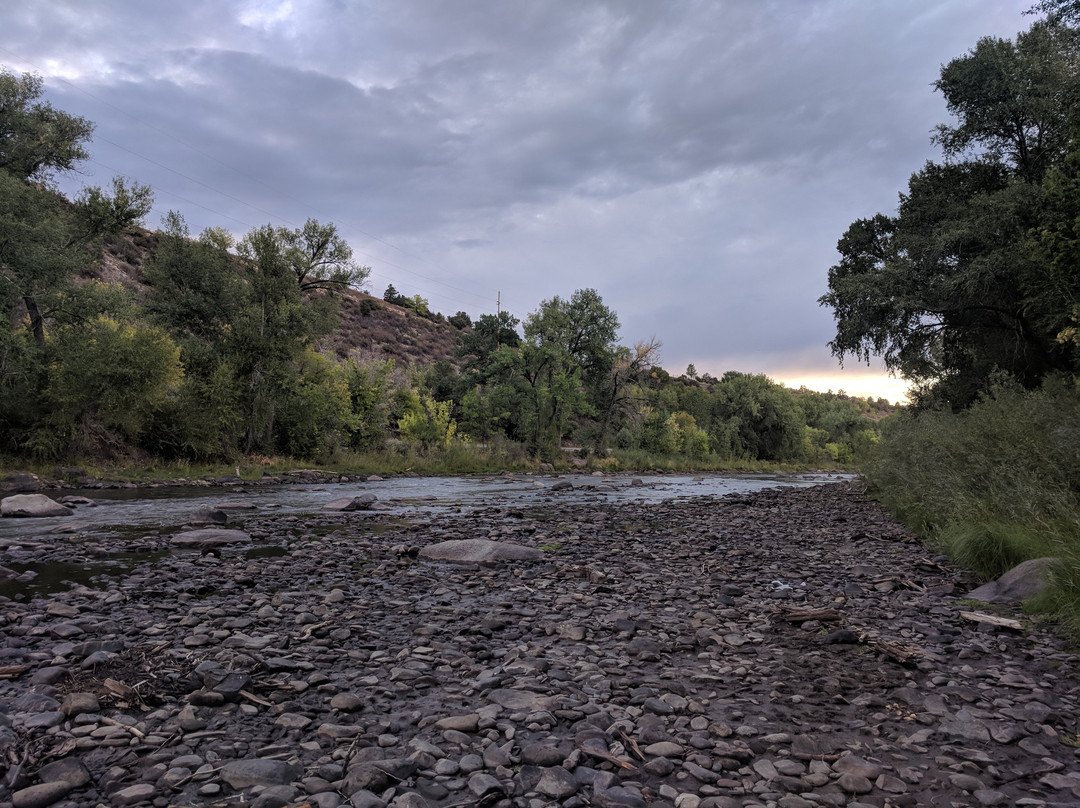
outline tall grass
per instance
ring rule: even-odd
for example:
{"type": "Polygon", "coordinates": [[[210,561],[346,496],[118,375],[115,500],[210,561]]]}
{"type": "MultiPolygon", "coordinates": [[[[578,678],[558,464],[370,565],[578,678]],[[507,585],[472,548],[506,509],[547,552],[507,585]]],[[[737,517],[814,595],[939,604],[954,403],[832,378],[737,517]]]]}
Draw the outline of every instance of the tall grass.
{"type": "Polygon", "coordinates": [[[944,411],[907,413],[885,425],[883,440],[861,466],[872,492],[913,530],[920,531],[958,561],[988,580],[1025,560],[1050,555],[1060,559],[1051,572],[1052,590],[1043,601],[1065,618],[1080,613],[1080,392],[1072,381],[1052,380],[1034,392],[1003,384],[967,411],[956,413],[944,411]]]}

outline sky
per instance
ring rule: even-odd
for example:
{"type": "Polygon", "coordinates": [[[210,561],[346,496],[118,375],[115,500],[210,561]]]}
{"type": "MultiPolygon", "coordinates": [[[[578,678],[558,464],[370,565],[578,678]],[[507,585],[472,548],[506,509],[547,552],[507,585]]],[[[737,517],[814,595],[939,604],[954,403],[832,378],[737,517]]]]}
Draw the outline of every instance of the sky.
{"type": "Polygon", "coordinates": [[[619,316],[621,345],[659,339],[661,365],[677,376],[692,362],[699,373],[759,372],[786,384],[901,400],[906,385],[849,357],[843,370],[827,346],[835,331],[831,310],[819,306],[840,237],[853,220],[893,211],[910,175],[941,154],[929,137],[934,126],[950,120],[943,99],[932,87],[942,65],[968,51],[984,36],[1011,38],[1031,25],[1030,0],[185,0],[182,4],[139,0],[0,0],[0,67],[43,77],[47,102],[96,123],[90,160],[60,185],[70,196],[86,185],[109,186],[116,174],[153,187],[156,203],[145,225],[158,229],[167,210],[180,211],[194,234],[216,225],[241,235],[264,224],[296,228],[310,217],[335,224],[371,273],[367,291],[381,297],[388,284],[442,312],[493,313],[499,306],[522,320],[550,298],[592,287],[619,316]]]}

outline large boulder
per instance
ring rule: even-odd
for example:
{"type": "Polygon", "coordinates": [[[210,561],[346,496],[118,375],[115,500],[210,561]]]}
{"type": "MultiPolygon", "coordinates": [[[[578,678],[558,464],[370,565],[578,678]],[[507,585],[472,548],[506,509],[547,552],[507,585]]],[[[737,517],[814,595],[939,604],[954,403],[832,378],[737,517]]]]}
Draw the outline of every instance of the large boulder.
{"type": "Polygon", "coordinates": [[[432,560],[465,563],[481,563],[505,561],[538,560],[545,555],[542,550],[506,542],[499,542],[486,539],[465,539],[463,540],[450,540],[426,546],[420,550],[420,557],[432,560]]]}
{"type": "Polygon", "coordinates": [[[233,544],[248,543],[252,541],[251,536],[246,532],[239,530],[211,527],[181,532],[170,539],[172,545],[182,547],[198,547],[202,548],[233,544]]]}
{"type": "Polygon", "coordinates": [[[0,499],[0,516],[7,517],[40,517],[69,516],[73,513],[71,509],[57,502],[42,494],[18,494],[0,499]]]}
{"type": "Polygon", "coordinates": [[[983,585],[970,592],[966,597],[986,603],[1013,602],[1024,601],[1041,593],[1048,585],[1048,574],[1051,566],[1059,560],[1050,556],[1026,561],[1010,570],[996,580],[983,585]]]}
{"type": "Polygon", "coordinates": [[[16,493],[30,493],[38,491],[41,486],[40,480],[38,476],[34,474],[25,472],[19,472],[10,475],[0,480],[0,490],[16,493]]]}
{"type": "Polygon", "coordinates": [[[322,506],[322,510],[327,511],[349,512],[360,510],[371,510],[376,508],[377,496],[371,493],[367,493],[354,497],[338,498],[330,501],[322,506]]]}

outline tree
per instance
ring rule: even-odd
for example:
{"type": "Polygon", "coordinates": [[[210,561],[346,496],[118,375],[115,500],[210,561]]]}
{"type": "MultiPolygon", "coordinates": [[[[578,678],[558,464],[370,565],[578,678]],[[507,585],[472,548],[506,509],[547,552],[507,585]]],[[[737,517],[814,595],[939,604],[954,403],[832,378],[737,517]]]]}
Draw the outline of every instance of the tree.
{"type": "MultiPolygon", "coordinates": [[[[92,263],[94,242],[107,235],[116,235],[140,221],[149,210],[153,198],[149,188],[115,179],[111,196],[97,188],[87,188],[72,205],[48,186],[55,173],[69,171],[88,156],[85,147],[93,128],[87,120],[53,109],[49,104],[38,100],[43,92],[41,78],[26,74],[19,76],[0,69],[0,300],[14,316],[17,304],[25,309],[38,350],[45,348],[45,322],[53,312],[60,295],[71,287],[76,272],[92,263]]],[[[11,323],[17,323],[22,317],[11,316],[11,323]]]]}
{"type": "Polygon", "coordinates": [[[1075,24],[1080,21],[1080,0],[1040,0],[1024,14],[1046,14],[1051,21],[1069,24],[1075,24]]]}
{"type": "Polygon", "coordinates": [[[321,333],[326,325],[310,305],[305,305],[298,282],[287,256],[287,245],[279,230],[267,225],[250,231],[238,245],[238,252],[244,263],[244,290],[243,301],[229,329],[227,349],[245,388],[247,404],[245,450],[272,448],[277,412],[284,393],[292,386],[293,364],[313,338],[321,333]]]}
{"type": "Polygon", "coordinates": [[[361,289],[371,273],[371,268],[357,265],[352,259],[353,250],[338,233],[334,223],[324,225],[310,217],[303,227],[294,230],[279,228],[277,233],[284,251],[285,259],[294,273],[301,292],[306,294],[316,290],[337,292],[349,287],[361,289]]]}
{"type": "Polygon", "coordinates": [[[77,164],[88,157],[84,144],[89,141],[93,130],[93,124],[86,119],[53,109],[50,104],[39,100],[43,93],[43,81],[39,76],[28,74],[17,75],[5,69],[0,69],[0,170],[20,180],[48,181],[54,173],[73,170],[77,164]]]}
{"type": "MultiPolygon", "coordinates": [[[[243,292],[243,286],[236,259],[226,252],[227,241],[214,231],[207,232],[198,240],[192,240],[186,224],[179,213],[171,210],[166,216],[158,248],[146,268],[146,279],[150,288],[146,298],[146,307],[151,316],[178,336],[190,355],[206,350],[219,352],[226,339],[231,323],[237,315],[243,292]]],[[[185,357],[185,364],[190,363],[190,357],[185,357]]]]}
{"type": "Polygon", "coordinates": [[[895,216],[878,215],[854,222],[837,245],[842,260],[829,270],[829,292],[818,301],[833,308],[838,333],[830,345],[837,358],[882,356],[887,367],[921,386],[922,401],[942,400],[957,408],[969,405],[985,388],[990,374],[998,368],[1030,387],[1051,373],[1075,367],[1075,351],[1055,340],[1065,316],[1060,300],[1052,300],[1042,291],[1048,267],[1034,246],[1032,234],[1045,230],[1045,179],[1059,169],[1068,145],[1066,133],[1080,106],[1075,90],[1080,80],[1075,33],[1040,21],[1014,43],[986,38],[971,53],[944,65],[938,85],[958,123],[938,128],[936,138],[951,159],[943,165],[930,163],[913,175],[895,216]]]}
{"type": "Polygon", "coordinates": [[[981,159],[1009,165],[1016,174],[1030,182],[1039,182],[1050,166],[1061,161],[1065,153],[1080,91],[1080,39],[1076,30],[1042,20],[1017,37],[1016,42],[994,37],[982,38],[971,52],[944,65],[934,87],[944,95],[949,112],[957,118],[955,125],[939,124],[934,140],[940,143],[946,156],[951,158],[973,152],[981,159]]]}
{"type": "Polygon", "coordinates": [[[790,391],[761,375],[728,372],[717,387],[715,394],[712,440],[722,454],[750,459],[777,461],[797,460],[802,456],[805,420],[790,391]]]}
{"type": "Polygon", "coordinates": [[[595,403],[602,400],[604,384],[615,361],[615,339],[619,325],[617,315],[605,305],[595,289],[576,290],[568,301],[557,297],[544,302],[525,322],[520,354],[520,370],[529,391],[529,421],[533,424],[528,439],[529,448],[549,460],[553,456],[572,416],[596,413],[595,403]]]}
{"type": "Polygon", "coordinates": [[[516,329],[519,321],[508,312],[502,311],[498,315],[488,314],[481,315],[472,326],[471,330],[462,332],[458,338],[457,355],[465,358],[464,370],[476,373],[483,377],[494,353],[502,346],[513,348],[520,344],[521,339],[516,329]]]}
{"type": "Polygon", "coordinates": [[[453,327],[459,330],[464,330],[469,328],[473,325],[470,316],[464,311],[458,311],[455,314],[448,318],[448,323],[453,327]]]}

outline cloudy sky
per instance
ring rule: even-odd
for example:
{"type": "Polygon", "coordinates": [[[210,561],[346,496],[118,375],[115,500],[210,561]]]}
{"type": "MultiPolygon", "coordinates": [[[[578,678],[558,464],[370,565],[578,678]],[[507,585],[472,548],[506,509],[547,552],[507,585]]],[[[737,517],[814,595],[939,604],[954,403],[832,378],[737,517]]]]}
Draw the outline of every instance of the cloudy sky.
{"type": "Polygon", "coordinates": [[[850,362],[842,375],[826,344],[834,333],[831,312],[818,306],[840,235],[854,219],[893,209],[909,175],[938,154],[929,137],[932,126],[949,118],[932,85],[942,64],[970,50],[981,36],[1013,37],[1033,21],[1021,14],[1033,0],[260,0],[0,0],[0,66],[42,75],[51,104],[96,122],[91,161],[64,188],[109,184],[116,173],[153,186],[157,205],[146,224],[155,229],[168,209],[181,211],[193,231],[222,225],[238,235],[266,223],[296,227],[310,217],[334,222],[372,273],[368,291],[419,294],[447,315],[462,309],[474,317],[502,307],[523,319],[545,299],[593,287],[620,316],[622,344],[658,337],[663,365],[677,375],[693,362],[699,372],[756,371],[785,382],[897,398],[903,385],[850,362]]]}

